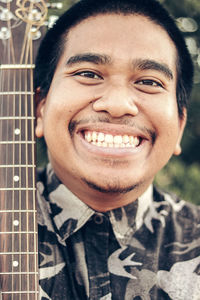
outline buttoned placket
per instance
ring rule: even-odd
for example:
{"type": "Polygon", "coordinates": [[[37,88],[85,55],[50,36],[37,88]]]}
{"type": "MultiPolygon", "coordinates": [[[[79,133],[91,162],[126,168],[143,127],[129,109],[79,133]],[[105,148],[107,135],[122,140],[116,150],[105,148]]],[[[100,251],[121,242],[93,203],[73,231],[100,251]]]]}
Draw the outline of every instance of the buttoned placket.
{"type": "Polygon", "coordinates": [[[91,218],[84,228],[85,250],[88,269],[89,287],[89,300],[110,300],[111,298],[110,276],[108,271],[108,267],[107,263],[109,254],[109,238],[110,224],[108,216],[100,213],[95,213],[91,218]]]}

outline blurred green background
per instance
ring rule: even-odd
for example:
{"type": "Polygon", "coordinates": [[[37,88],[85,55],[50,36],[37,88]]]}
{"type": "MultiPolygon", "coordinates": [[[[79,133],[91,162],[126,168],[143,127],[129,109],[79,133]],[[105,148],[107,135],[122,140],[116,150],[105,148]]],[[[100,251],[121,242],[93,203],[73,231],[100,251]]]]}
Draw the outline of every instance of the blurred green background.
{"type": "MultiPolygon", "coordinates": [[[[174,192],[182,198],[186,200],[200,205],[200,0],[159,0],[168,10],[174,18],[175,18],[180,29],[183,33],[190,52],[193,58],[195,69],[194,87],[191,99],[191,103],[188,113],[188,121],[183,140],[182,145],[183,150],[181,156],[177,157],[173,157],[164,169],[160,171],[156,178],[156,184],[167,190],[174,192]]],[[[53,23],[59,15],[74,3],[79,1],[74,0],[51,1],[49,9],[49,24],[53,23]]],[[[46,161],[46,152],[44,143],[42,140],[37,142],[37,165],[42,166],[46,161]]]]}

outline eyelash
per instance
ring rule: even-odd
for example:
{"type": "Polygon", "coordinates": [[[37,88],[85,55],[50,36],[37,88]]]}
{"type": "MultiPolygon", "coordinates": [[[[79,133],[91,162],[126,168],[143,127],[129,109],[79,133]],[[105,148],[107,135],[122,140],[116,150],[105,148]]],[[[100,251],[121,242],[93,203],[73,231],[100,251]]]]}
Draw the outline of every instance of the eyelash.
{"type": "Polygon", "coordinates": [[[141,85],[142,85],[141,83],[142,81],[145,85],[149,86],[158,87],[163,87],[163,85],[159,82],[154,80],[148,79],[144,79],[140,80],[134,83],[141,85]]]}
{"type": "Polygon", "coordinates": [[[94,72],[90,71],[82,71],[75,73],[74,76],[80,76],[85,77],[91,79],[103,79],[100,75],[94,72]],[[83,74],[91,75],[93,76],[86,76],[83,74]]]}
{"type": "MultiPolygon", "coordinates": [[[[78,76],[85,77],[87,79],[94,79],[96,80],[101,79],[102,81],[103,77],[102,76],[92,71],[87,71],[87,70],[85,71],[80,71],[73,74],[73,76],[78,76]]],[[[135,82],[133,83],[136,84],[137,84],[141,86],[154,87],[159,87],[163,88],[163,85],[159,82],[155,80],[151,79],[142,79],[135,82]]]]}

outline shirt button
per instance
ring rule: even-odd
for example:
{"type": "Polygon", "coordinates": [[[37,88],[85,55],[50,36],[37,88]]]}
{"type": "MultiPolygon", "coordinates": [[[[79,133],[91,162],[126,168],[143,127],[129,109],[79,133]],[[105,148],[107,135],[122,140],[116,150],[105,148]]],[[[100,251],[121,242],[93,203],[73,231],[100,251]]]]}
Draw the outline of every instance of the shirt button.
{"type": "Polygon", "coordinates": [[[94,215],[93,219],[95,223],[99,225],[103,223],[103,216],[99,215],[94,215]]]}

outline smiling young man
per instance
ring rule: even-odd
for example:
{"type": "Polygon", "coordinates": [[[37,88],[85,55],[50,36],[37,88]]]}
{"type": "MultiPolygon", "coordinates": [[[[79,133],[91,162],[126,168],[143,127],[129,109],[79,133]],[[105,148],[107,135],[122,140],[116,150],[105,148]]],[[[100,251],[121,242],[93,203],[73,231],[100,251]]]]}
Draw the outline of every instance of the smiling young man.
{"type": "Polygon", "coordinates": [[[35,80],[37,107],[36,136],[45,138],[50,162],[45,170],[39,175],[38,188],[38,207],[40,270],[40,299],[51,299],[132,300],[147,299],[200,300],[200,295],[200,236],[200,213],[199,209],[153,187],[152,183],[156,174],[168,161],[172,155],[178,155],[182,152],[180,144],[187,117],[187,99],[191,90],[193,69],[191,60],[182,36],[173,21],[159,3],[154,0],[82,0],[65,13],[48,33],[41,45],[36,62],[35,80]]]}

